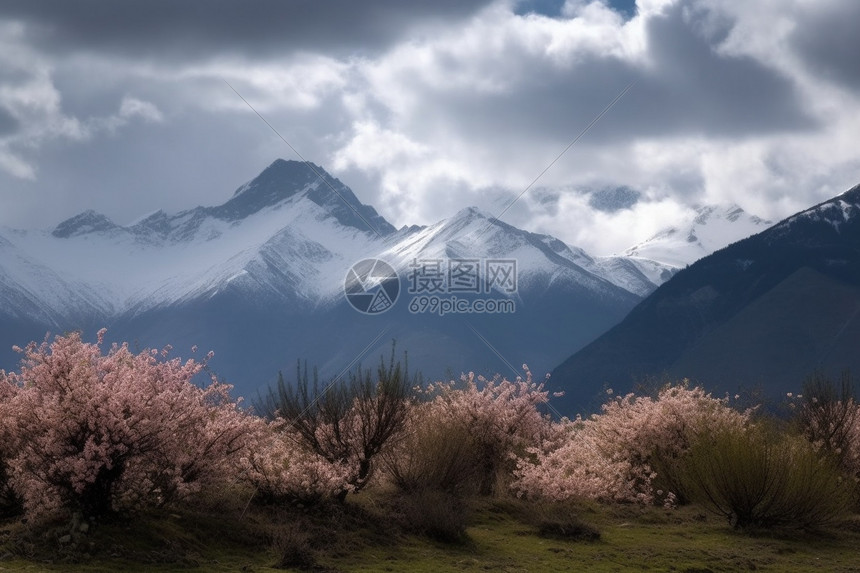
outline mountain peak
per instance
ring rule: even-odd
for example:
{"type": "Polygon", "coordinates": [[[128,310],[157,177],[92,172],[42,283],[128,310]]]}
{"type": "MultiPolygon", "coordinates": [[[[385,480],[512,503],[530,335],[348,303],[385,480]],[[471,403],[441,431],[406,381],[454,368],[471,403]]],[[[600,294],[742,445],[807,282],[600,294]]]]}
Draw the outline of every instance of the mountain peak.
{"type": "Polygon", "coordinates": [[[478,236],[488,230],[492,226],[499,223],[495,217],[475,206],[470,206],[460,210],[452,216],[442,220],[434,226],[446,237],[464,237],[478,236]]]}
{"type": "MultiPolygon", "coordinates": [[[[694,224],[699,225],[707,224],[710,219],[715,218],[725,219],[730,222],[734,222],[748,214],[745,210],[736,203],[729,203],[731,204],[711,205],[700,206],[695,209],[697,214],[694,220],[694,224]]],[[[757,217],[750,215],[749,217],[765,222],[757,217]]]]}
{"type": "Polygon", "coordinates": [[[743,208],[733,203],[727,207],[724,211],[726,220],[733,222],[735,221],[746,213],[743,208]]]}
{"type": "Polygon", "coordinates": [[[624,251],[627,256],[646,258],[680,268],[692,263],[701,258],[736,241],[757,233],[772,225],[772,221],[767,221],[748,213],[735,203],[700,205],[695,207],[695,215],[687,225],[668,227],[660,231],[647,240],[624,251]]]}
{"type": "Polygon", "coordinates": [[[254,194],[262,194],[266,191],[272,192],[273,199],[282,194],[284,198],[290,194],[285,192],[283,185],[286,182],[310,184],[318,178],[317,173],[328,175],[321,167],[309,162],[279,159],[274,161],[252,180],[238,188],[233,194],[233,198],[243,195],[254,194]],[[281,193],[277,193],[280,188],[281,193]]]}
{"type": "Polygon", "coordinates": [[[58,224],[52,233],[53,236],[59,238],[66,238],[96,232],[101,232],[110,231],[119,228],[114,222],[104,215],[90,209],[72,217],[58,224]]]}
{"type": "Polygon", "coordinates": [[[488,220],[494,219],[494,216],[482,210],[476,206],[470,206],[460,210],[447,220],[452,222],[457,221],[488,220]]]}
{"type": "Polygon", "coordinates": [[[212,208],[210,212],[218,218],[230,221],[240,220],[268,207],[273,207],[286,200],[301,195],[325,209],[342,224],[383,235],[395,232],[395,228],[376,212],[372,207],[362,204],[349,188],[322,168],[310,162],[277,159],[252,180],[238,188],[231,199],[219,207],[212,208]]]}
{"type": "Polygon", "coordinates": [[[848,201],[860,204],[860,183],[852,188],[840,194],[837,198],[848,201]]]}
{"type": "Polygon", "coordinates": [[[264,208],[276,205],[315,184],[321,178],[317,173],[323,176],[329,175],[324,170],[310,163],[277,159],[252,180],[239,187],[234,193],[232,198],[221,206],[215,208],[217,217],[230,220],[238,220],[257,212],[264,208]]]}

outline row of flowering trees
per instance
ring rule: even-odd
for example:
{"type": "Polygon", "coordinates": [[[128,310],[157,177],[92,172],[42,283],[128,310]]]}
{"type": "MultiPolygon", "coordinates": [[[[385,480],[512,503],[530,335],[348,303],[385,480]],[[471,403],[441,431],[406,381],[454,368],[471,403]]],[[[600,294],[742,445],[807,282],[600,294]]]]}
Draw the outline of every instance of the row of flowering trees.
{"type": "MultiPolygon", "coordinates": [[[[669,506],[685,502],[707,487],[700,468],[713,473],[723,468],[684,463],[691,453],[707,450],[711,435],[745,435],[759,422],[720,399],[685,384],[664,387],[655,397],[622,396],[608,400],[600,414],[585,418],[554,420],[545,412],[549,396],[542,383],[534,382],[527,367],[523,378],[489,380],[469,374],[460,380],[416,387],[398,363],[381,364],[375,375],[360,371],[345,382],[309,385],[306,372],[293,386],[282,384],[271,393],[266,417],[259,417],[229,396],[230,387],[211,377],[205,386],[195,382],[206,375],[208,356],[201,361],[169,358],[169,350],[133,352],[124,344],[104,349],[102,330],[96,343],[87,343],[76,333],[25,347],[19,371],[0,374],[0,512],[23,511],[33,517],[73,512],[96,516],[118,511],[181,504],[212,488],[245,483],[250,494],[261,503],[339,499],[372,483],[386,483],[406,493],[433,490],[460,496],[511,492],[520,496],[558,500],[584,498],[607,502],[657,503],[669,506]]],[[[801,430],[816,451],[836,455],[846,475],[860,476],[860,410],[850,397],[828,398],[819,392],[823,399],[801,403],[801,430]]]]}

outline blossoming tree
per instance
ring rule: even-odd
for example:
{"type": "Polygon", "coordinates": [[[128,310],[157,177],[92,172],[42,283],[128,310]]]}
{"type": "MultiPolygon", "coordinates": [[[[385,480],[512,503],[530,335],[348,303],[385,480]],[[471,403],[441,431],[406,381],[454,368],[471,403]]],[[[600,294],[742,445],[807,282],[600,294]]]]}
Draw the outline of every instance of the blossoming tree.
{"type": "Polygon", "coordinates": [[[167,359],[168,348],[160,352],[148,350],[135,354],[125,345],[113,345],[105,355],[101,350],[105,331],[101,330],[96,344],[86,343],[77,332],[22,349],[23,358],[19,372],[0,373],[3,396],[0,407],[10,483],[23,499],[27,512],[38,514],[60,509],[77,510],[89,516],[104,514],[124,506],[163,504],[192,492],[208,481],[217,479],[246,444],[248,429],[246,415],[229,396],[230,387],[213,380],[204,389],[191,381],[203,370],[206,361],[167,359]]]}

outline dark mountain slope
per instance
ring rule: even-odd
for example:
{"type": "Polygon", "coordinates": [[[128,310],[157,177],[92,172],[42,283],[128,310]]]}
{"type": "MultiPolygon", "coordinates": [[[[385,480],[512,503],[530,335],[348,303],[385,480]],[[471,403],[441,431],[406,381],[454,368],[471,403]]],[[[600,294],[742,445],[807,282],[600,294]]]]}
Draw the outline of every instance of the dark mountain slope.
{"type": "Polygon", "coordinates": [[[703,383],[712,390],[734,392],[739,388],[758,388],[771,397],[799,389],[802,379],[814,369],[832,371],[844,368],[860,369],[860,353],[851,353],[850,347],[860,348],[860,335],[854,317],[860,302],[860,186],[794,216],[761,233],[722,249],[686,268],[641,302],[622,322],[554,369],[553,382],[566,388],[565,408],[592,408],[599,403],[604,386],[624,393],[649,376],[687,377],[703,383]]]}

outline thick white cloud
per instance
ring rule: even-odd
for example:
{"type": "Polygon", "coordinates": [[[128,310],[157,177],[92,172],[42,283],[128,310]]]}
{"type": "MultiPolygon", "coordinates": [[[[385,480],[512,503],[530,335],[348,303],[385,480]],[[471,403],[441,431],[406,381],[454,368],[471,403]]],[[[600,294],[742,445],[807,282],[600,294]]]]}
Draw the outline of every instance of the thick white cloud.
{"type": "MultiPolygon", "coordinates": [[[[825,191],[814,179],[820,167],[791,161],[795,186],[786,187],[787,173],[779,173],[779,158],[807,147],[817,149],[837,131],[850,101],[832,107],[838,117],[828,117],[805,100],[816,96],[789,59],[768,57],[784,53],[786,33],[775,30],[769,42],[744,43],[749,27],[765,25],[768,14],[708,3],[641,2],[638,17],[626,20],[602,4],[577,2],[566,6],[567,19],[515,15],[503,6],[492,8],[447,34],[395,47],[382,57],[358,64],[375,106],[359,110],[351,140],[336,153],[338,168],[351,165],[378,173],[387,198],[399,196],[407,208],[393,216],[424,215],[423,223],[436,219],[441,195],[499,210],[501,188],[515,198],[628,82],[635,81],[633,89],[541,179],[541,186],[562,188],[560,201],[517,205],[505,215],[515,223],[553,233],[584,247],[607,252],[630,246],[700,202],[737,202],[773,218],[808,204],[825,191]],[[595,216],[581,190],[626,185],[645,191],[644,204],[623,213],[595,216]]],[[[850,149],[837,139],[834,150],[814,156],[850,159],[850,149]]]]}
{"type": "Polygon", "coordinates": [[[12,177],[32,181],[36,179],[38,166],[34,158],[41,147],[58,142],[82,142],[90,139],[100,132],[114,133],[131,121],[161,122],[163,118],[157,107],[151,103],[131,96],[123,97],[117,110],[112,113],[82,118],[67,113],[62,107],[62,94],[53,81],[54,65],[51,60],[27,45],[22,25],[13,23],[0,23],[0,123],[5,116],[11,122],[9,130],[0,128],[0,169],[12,177]]]}
{"type": "Polygon", "coordinates": [[[860,122],[860,74],[854,62],[856,3],[846,0],[639,0],[635,17],[613,10],[606,1],[568,0],[557,17],[517,13],[515,1],[424,4],[411,15],[387,1],[348,5],[336,19],[264,4],[248,21],[238,22],[235,6],[197,21],[191,8],[180,10],[165,3],[150,4],[141,28],[108,9],[95,20],[115,23],[107,32],[68,10],[43,11],[13,1],[0,37],[0,197],[6,206],[0,224],[49,224],[85,208],[98,208],[120,221],[132,220],[144,210],[218,203],[275,157],[295,158],[290,150],[222,80],[226,80],[304,157],[330,169],[396,225],[432,222],[472,203],[497,214],[524,190],[631,81],[634,87],[503,215],[505,220],[531,230],[551,233],[599,254],[623,250],[703,203],[732,202],[774,220],[846,189],[860,181],[860,162],[854,150],[860,122]],[[638,203],[616,212],[596,212],[589,204],[589,192],[624,185],[640,192],[638,203]],[[277,18],[284,18],[293,35],[277,35],[277,18]],[[399,27],[380,37],[376,32],[384,21],[399,27]],[[165,29],[178,36],[156,45],[165,29]],[[217,30],[234,30],[219,41],[217,30]]]}
{"type": "Polygon", "coordinates": [[[21,26],[13,23],[0,23],[0,105],[8,127],[0,135],[0,168],[15,177],[31,180],[35,178],[36,166],[23,155],[22,150],[39,146],[43,141],[57,138],[83,139],[87,132],[76,119],[64,115],[60,108],[60,94],[52,83],[50,64],[22,42],[23,31],[21,26]]]}

